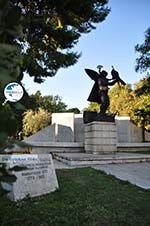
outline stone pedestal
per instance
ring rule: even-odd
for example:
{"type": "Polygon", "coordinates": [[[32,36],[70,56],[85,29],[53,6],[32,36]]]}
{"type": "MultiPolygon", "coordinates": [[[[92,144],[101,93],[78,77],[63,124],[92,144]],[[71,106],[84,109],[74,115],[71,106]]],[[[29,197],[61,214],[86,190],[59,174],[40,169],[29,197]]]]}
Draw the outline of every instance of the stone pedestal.
{"type": "Polygon", "coordinates": [[[95,122],[87,123],[85,126],[85,151],[86,153],[97,154],[106,154],[113,153],[117,151],[117,147],[116,145],[117,141],[116,124],[113,122],[103,122],[93,121],[95,122]]]}

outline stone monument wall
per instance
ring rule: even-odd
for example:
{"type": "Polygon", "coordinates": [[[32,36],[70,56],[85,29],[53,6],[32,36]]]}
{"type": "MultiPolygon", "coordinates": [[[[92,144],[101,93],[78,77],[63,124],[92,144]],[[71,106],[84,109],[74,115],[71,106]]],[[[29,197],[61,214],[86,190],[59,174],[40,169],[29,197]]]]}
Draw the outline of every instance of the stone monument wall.
{"type": "Polygon", "coordinates": [[[84,142],[84,129],[83,118],[83,114],[75,114],[74,117],[74,142],[84,142]]]}
{"type": "Polygon", "coordinates": [[[56,142],[74,142],[74,113],[53,113],[52,116],[52,124],[55,124],[56,126],[55,134],[56,136],[56,142]]]}

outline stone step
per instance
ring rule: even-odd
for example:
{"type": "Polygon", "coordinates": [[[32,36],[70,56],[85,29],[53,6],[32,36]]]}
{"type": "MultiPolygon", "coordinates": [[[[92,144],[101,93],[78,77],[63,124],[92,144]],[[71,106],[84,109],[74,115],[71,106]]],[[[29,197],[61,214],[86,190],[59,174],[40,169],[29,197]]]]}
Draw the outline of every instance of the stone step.
{"type": "Polygon", "coordinates": [[[131,152],[146,151],[150,151],[150,142],[140,142],[134,143],[136,142],[132,143],[134,142],[130,143],[118,143],[117,146],[117,151],[122,152],[131,152]]]}
{"type": "Polygon", "coordinates": [[[132,163],[145,162],[149,162],[150,160],[150,155],[146,154],[125,153],[119,153],[109,154],[97,155],[82,153],[56,153],[53,155],[56,160],[57,160],[67,164],[70,166],[86,166],[104,164],[108,164],[127,163],[132,163]]]}

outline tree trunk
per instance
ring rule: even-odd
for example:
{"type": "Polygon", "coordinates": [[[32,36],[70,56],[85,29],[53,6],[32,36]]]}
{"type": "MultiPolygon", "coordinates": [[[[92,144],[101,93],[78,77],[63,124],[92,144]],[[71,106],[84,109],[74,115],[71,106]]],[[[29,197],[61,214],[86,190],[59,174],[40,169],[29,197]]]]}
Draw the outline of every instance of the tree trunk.
{"type": "Polygon", "coordinates": [[[144,127],[145,123],[143,121],[142,128],[142,142],[145,142],[145,125],[144,127]]]}

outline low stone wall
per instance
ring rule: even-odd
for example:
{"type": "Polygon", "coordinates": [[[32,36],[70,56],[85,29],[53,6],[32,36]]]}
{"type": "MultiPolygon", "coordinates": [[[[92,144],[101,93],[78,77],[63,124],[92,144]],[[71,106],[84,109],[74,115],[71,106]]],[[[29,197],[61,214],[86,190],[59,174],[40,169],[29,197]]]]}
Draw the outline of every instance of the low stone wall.
{"type": "Polygon", "coordinates": [[[78,143],[70,142],[35,142],[31,141],[33,142],[28,142],[28,144],[30,144],[32,146],[31,151],[32,154],[41,154],[58,153],[68,152],[71,153],[77,153],[84,152],[84,146],[82,142],[78,143]]]}
{"type": "MultiPolygon", "coordinates": [[[[136,126],[130,119],[130,117],[126,116],[116,116],[115,118],[117,129],[117,142],[120,143],[141,143],[142,141],[142,129],[136,126]]],[[[150,142],[150,132],[145,131],[145,137],[147,142],[150,142]]]]}

